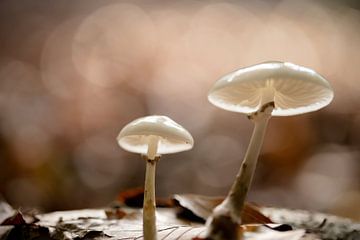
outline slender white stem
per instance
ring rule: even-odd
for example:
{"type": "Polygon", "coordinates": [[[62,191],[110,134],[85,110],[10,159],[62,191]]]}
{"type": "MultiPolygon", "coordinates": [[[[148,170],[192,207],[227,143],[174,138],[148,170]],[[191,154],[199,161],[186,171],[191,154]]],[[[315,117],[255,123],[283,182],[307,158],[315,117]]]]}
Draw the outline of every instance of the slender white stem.
{"type": "Polygon", "coordinates": [[[247,194],[251,184],[256,167],[259,155],[263,142],[264,137],[269,119],[271,115],[267,115],[257,119],[255,122],[254,128],[248,148],[241,166],[234,183],[231,189],[227,198],[232,209],[233,218],[239,223],[241,223],[241,212],[243,208],[247,194]]]}
{"type": "Polygon", "coordinates": [[[155,159],[157,153],[158,147],[159,137],[151,135],[151,136],[148,137],[148,146],[147,155],[148,159],[153,160],[155,159]]]}
{"type": "Polygon", "coordinates": [[[274,107],[274,103],[271,102],[266,104],[257,112],[251,115],[250,118],[254,121],[255,125],[247,151],[234,183],[228,195],[222,203],[215,208],[212,215],[208,220],[206,224],[207,226],[207,235],[209,238],[214,240],[237,239],[237,224],[241,224],[241,214],[249,188],[251,184],[258,158],[262,145],[268,122],[271,116],[271,113],[274,107]],[[226,221],[233,227],[226,232],[222,229],[221,222],[226,221]]]}
{"type": "Polygon", "coordinates": [[[259,105],[261,107],[270,102],[273,102],[274,100],[275,94],[275,90],[273,86],[272,87],[272,82],[267,82],[266,87],[261,90],[261,97],[259,105]]]}
{"type": "Polygon", "coordinates": [[[148,147],[146,161],[146,166],[145,185],[144,190],[143,213],[143,230],[144,240],[157,240],[156,219],[156,213],[155,190],[155,177],[156,163],[157,161],[156,156],[158,148],[159,137],[155,136],[148,136],[148,147]]]}
{"type": "Polygon", "coordinates": [[[145,186],[144,191],[143,214],[143,230],[144,240],[157,240],[156,217],[156,213],[155,190],[155,176],[156,164],[156,160],[147,159],[146,167],[145,186]]]}

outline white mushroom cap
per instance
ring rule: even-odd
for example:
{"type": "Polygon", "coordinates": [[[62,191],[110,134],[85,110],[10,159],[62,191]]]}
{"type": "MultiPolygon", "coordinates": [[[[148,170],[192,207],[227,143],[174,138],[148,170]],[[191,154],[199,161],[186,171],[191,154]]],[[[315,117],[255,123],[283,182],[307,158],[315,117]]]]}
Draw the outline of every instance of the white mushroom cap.
{"type": "Polygon", "coordinates": [[[157,155],[162,154],[174,153],[189,150],[193,147],[194,141],[191,135],[188,131],[171,119],[169,117],[153,115],[154,116],[148,116],[136,119],[128,124],[122,129],[117,138],[119,145],[124,149],[130,152],[143,154],[147,154],[149,143],[153,137],[157,137],[158,139],[157,155]]]}
{"type": "Polygon", "coordinates": [[[311,69],[286,62],[266,62],[260,64],[240,69],[229,74],[217,81],[209,93],[208,98],[211,103],[219,107],[230,111],[246,113],[251,113],[257,111],[264,104],[274,101],[275,105],[272,115],[277,116],[284,116],[300,114],[317,110],[329,104],[333,98],[333,90],[327,81],[320,75],[311,69]]]}

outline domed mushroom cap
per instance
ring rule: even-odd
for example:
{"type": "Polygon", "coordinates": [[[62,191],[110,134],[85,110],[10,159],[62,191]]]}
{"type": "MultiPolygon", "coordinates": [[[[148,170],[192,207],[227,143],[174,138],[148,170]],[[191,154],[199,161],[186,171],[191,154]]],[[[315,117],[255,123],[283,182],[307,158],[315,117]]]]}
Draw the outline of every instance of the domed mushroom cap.
{"type": "Polygon", "coordinates": [[[180,125],[168,117],[155,115],[151,116],[148,116],[134,120],[128,124],[122,129],[117,138],[119,145],[126,150],[131,152],[143,154],[147,153],[149,141],[151,136],[158,137],[158,143],[157,154],[161,154],[174,153],[189,150],[193,147],[194,141],[190,133],[180,125]]]}
{"type": "Polygon", "coordinates": [[[229,74],[217,81],[209,93],[208,98],[211,103],[219,107],[230,111],[246,113],[251,113],[256,111],[264,104],[268,102],[274,101],[276,105],[271,115],[278,116],[284,116],[300,114],[317,110],[329,104],[333,98],[333,90],[327,81],[320,75],[313,70],[308,68],[285,62],[266,62],[260,64],[240,69],[229,74]]]}

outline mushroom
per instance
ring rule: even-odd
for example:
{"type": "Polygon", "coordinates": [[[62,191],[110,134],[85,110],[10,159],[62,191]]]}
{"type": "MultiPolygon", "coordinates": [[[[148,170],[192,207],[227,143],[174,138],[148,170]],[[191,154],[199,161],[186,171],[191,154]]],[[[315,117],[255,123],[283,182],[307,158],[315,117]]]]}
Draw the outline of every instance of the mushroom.
{"type": "Polygon", "coordinates": [[[146,169],[144,193],[143,212],[143,234],[145,240],[153,240],[157,239],[156,220],[155,211],[156,207],[155,200],[155,172],[156,164],[160,158],[161,153],[162,154],[174,153],[189,150],[193,147],[194,140],[188,131],[168,117],[154,115],[140,118],[133,121],[128,124],[122,129],[117,138],[119,145],[124,149],[130,152],[139,153],[143,155],[146,162],[146,169]]]}
{"type": "MultiPolygon", "coordinates": [[[[241,222],[241,212],[243,208],[246,196],[252,180],[268,122],[271,116],[286,116],[295,115],[318,110],[330,103],[333,98],[333,92],[328,82],[320,75],[311,69],[286,62],[266,62],[237,70],[223,77],[215,83],[208,95],[208,100],[217,107],[222,108],[226,110],[248,114],[248,118],[254,122],[254,128],[248,148],[241,166],[234,182],[227,196],[223,202],[214,209],[212,214],[207,221],[207,236],[211,239],[225,239],[225,234],[221,229],[221,223],[228,222],[235,226],[241,222]]],[[[234,226],[233,231],[237,231],[234,226]]]]}

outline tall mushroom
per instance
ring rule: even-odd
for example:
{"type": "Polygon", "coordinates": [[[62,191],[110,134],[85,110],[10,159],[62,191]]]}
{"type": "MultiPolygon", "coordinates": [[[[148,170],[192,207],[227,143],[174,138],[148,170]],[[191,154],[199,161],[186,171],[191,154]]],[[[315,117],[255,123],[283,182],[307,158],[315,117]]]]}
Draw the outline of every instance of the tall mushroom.
{"type": "Polygon", "coordinates": [[[167,154],[190,150],[193,146],[194,141],[191,135],[188,131],[168,117],[154,115],[137,119],[129,123],[122,129],[117,138],[119,145],[124,149],[130,152],[139,153],[143,155],[146,162],[146,171],[144,192],[143,213],[143,234],[145,240],[153,240],[157,239],[156,221],[155,186],[155,172],[156,164],[159,159],[161,154],[167,154]]]}
{"type": "Polygon", "coordinates": [[[255,125],[248,148],[241,166],[234,182],[225,200],[219,205],[214,210],[211,217],[207,220],[207,236],[211,239],[237,239],[236,228],[237,224],[241,223],[241,212],[243,208],[245,199],[253,177],[268,122],[271,116],[287,116],[300,114],[317,110],[329,104],[333,98],[333,92],[328,82],[320,75],[311,69],[286,62],[265,62],[260,64],[240,69],[228,74],[216,82],[210,91],[208,97],[209,101],[216,106],[230,111],[248,114],[249,119],[253,121],[255,125]],[[225,234],[221,225],[225,222],[231,223],[233,230],[229,238],[229,228],[225,234]]]}

